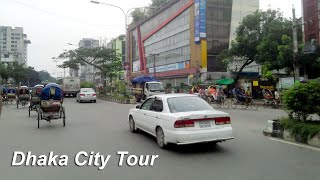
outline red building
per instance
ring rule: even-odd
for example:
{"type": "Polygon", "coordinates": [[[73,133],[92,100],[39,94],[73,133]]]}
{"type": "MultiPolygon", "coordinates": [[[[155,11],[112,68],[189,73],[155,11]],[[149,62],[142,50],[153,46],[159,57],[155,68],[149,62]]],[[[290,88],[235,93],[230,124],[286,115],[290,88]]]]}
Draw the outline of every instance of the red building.
{"type": "Polygon", "coordinates": [[[319,39],[319,19],[320,5],[320,1],[316,0],[302,0],[303,10],[303,18],[305,23],[306,23],[304,27],[304,36],[306,44],[311,43],[309,42],[313,39],[317,40],[317,42],[320,42],[319,39]]]}

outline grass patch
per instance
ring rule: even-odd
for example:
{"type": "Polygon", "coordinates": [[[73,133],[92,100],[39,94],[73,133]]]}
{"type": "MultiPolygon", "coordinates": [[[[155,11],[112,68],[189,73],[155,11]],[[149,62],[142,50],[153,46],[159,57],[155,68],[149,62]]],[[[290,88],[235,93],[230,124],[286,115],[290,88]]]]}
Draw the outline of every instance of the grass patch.
{"type": "Polygon", "coordinates": [[[293,136],[300,136],[303,142],[307,142],[308,138],[309,137],[313,137],[319,133],[320,133],[320,122],[318,121],[311,121],[303,122],[294,120],[287,118],[281,118],[280,121],[281,126],[289,131],[293,136]]]}

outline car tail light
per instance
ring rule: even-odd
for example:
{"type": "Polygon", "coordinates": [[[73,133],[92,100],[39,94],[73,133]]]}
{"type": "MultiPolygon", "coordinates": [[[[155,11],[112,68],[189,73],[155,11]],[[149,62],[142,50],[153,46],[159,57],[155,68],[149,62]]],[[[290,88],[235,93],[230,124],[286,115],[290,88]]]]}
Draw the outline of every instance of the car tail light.
{"type": "Polygon", "coordinates": [[[174,128],[179,128],[190,127],[194,127],[194,120],[177,120],[174,124],[174,128]]]}
{"type": "Polygon", "coordinates": [[[85,94],[80,94],[80,96],[85,96],[85,94]]]}
{"type": "Polygon", "coordinates": [[[214,118],[216,126],[217,125],[231,124],[231,120],[230,117],[217,117],[219,118],[214,118]]]}
{"type": "Polygon", "coordinates": [[[96,96],[96,94],[92,94],[92,96],[96,96]]]}

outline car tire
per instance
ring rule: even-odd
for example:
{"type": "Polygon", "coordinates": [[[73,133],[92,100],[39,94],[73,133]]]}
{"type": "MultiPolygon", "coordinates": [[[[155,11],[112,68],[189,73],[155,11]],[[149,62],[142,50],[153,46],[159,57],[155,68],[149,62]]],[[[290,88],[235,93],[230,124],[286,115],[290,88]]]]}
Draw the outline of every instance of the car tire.
{"type": "Polygon", "coordinates": [[[79,100],[79,103],[82,103],[82,100],[79,100]]]}
{"type": "Polygon", "coordinates": [[[96,103],[96,100],[94,100],[93,103],[96,103]]]}
{"type": "Polygon", "coordinates": [[[135,133],[137,130],[136,129],[134,120],[132,116],[130,116],[129,119],[129,126],[130,132],[135,133]]]}
{"type": "Polygon", "coordinates": [[[158,127],[156,130],[156,138],[158,146],[162,149],[166,149],[167,145],[165,141],[165,138],[164,133],[161,127],[158,127]]]}

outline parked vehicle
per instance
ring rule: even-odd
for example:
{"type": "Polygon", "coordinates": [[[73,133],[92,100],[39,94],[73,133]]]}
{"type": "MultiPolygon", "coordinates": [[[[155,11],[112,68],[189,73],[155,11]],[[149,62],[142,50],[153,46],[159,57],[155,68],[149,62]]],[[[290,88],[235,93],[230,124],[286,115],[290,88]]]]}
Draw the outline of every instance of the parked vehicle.
{"type": "Polygon", "coordinates": [[[63,78],[59,80],[58,79],[58,84],[61,86],[65,96],[71,96],[76,97],[76,95],[80,90],[80,78],[78,77],[66,77],[64,78],[63,78]]]}
{"type": "Polygon", "coordinates": [[[183,94],[167,94],[163,95],[157,95],[150,97],[142,104],[136,106],[136,108],[130,110],[128,114],[130,131],[135,133],[137,129],[142,130],[156,137],[157,142],[160,148],[165,148],[167,144],[172,143],[180,145],[207,142],[211,142],[215,143],[233,139],[233,135],[230,118],[229,114],[213,109],[207,102],[195,95],[183,94]]]}
{"type": "Polygon", "coordinates": [[[94,90],[95,89],[89,88],[81,88],[79,93],[77,93],[76,97],[76,101],[80,103],[85,101],[88,102],[92,102],[96,103],[97,98],[96,93],[94,90]]]}
{"type": "Polygon", "coordinates": [[[157,82],[153,77],[149,76],[140,76],[135,78],[131,81],[134,87],[133,90],[133,94],[138,102],[141,102],[139,101],[144,100],[149,97],[155,95],[161,94],[165,94],[165,90],[163,85],[161,82],[157,82]]]}

